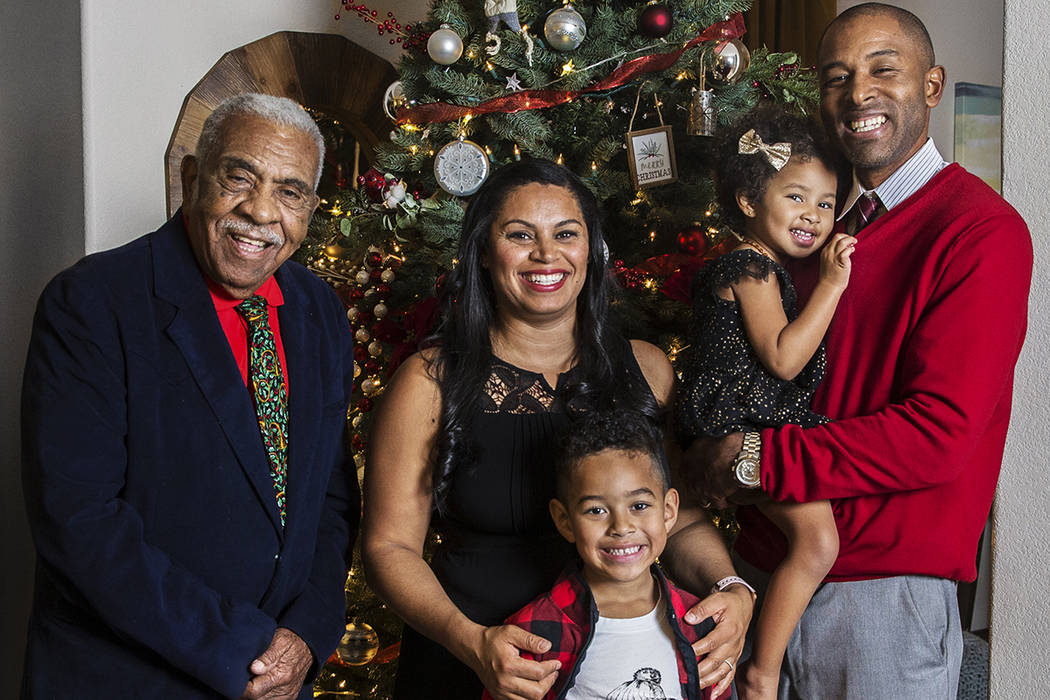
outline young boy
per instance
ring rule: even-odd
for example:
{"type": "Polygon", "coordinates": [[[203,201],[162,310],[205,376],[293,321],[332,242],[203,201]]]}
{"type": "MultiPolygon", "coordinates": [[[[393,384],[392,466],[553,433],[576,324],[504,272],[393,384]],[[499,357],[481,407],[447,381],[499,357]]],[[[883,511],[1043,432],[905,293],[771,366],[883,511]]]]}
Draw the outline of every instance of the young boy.
{"type": "Polygon", "coordinates": [[[544,700],[627,700],[650,698],[710,700],[711,688],[699,691],[696,658],[690,645],[714,628],[710,618],[695,626],[684,623],[681,618],[698,599],[672,585],[655,563],[678,516],[678,492],[670,487],[660,434],[642,415],[627,411],[589,414],[569,432],[556,468],[556,497],[550,501],[550,511],[558,531],[576,546],[580,560],[567,568],[551,590],[506,620],[552,642],[552,648],[537,659],[560,659],[562,671],[544,700]]]}

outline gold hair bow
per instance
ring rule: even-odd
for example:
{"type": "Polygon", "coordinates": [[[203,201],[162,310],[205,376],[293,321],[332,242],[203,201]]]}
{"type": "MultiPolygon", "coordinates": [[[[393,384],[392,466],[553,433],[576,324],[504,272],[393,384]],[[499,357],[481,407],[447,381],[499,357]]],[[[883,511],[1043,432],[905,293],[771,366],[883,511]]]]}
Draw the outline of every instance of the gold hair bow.
{"type": "Polygon", "coordinates": [[[771,144],[766,144],[753,128],[741,135],[738,146],[738,154],[749,154],[762,153],[775,170],[780,171],[789,161],[791,154],[791,143],[783,142],[771,144]]]}

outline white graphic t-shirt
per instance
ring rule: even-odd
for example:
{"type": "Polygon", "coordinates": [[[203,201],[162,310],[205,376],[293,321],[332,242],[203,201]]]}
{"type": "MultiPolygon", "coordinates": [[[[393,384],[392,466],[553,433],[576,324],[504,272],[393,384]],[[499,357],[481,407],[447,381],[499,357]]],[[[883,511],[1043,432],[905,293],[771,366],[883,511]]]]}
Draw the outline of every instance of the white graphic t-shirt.
{"type": "Polygon", "coordinates": [[[566,700],[641,700],[658,699],[679,700],[681,695],[673,633],[663,606],[659,601],[653,611],[640,617],[622,619],[599,617],[592,640],[586,652],[573,686],[566,695],[566,700]]]}

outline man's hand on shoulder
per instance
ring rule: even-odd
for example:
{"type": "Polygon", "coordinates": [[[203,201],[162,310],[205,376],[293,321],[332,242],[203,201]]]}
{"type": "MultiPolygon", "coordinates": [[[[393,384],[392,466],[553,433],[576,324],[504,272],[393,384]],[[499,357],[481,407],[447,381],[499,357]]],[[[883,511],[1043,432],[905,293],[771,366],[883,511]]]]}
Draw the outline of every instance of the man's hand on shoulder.
{"type": "Polygon", "coordinates": [[[297,697],[302,688],[305,677],[314,659],[311,651],[304,641],[290,629],[278,627],[269,646],[249,667],[253,677],[245,689],[242,700],[280,700],[297,697]]]}

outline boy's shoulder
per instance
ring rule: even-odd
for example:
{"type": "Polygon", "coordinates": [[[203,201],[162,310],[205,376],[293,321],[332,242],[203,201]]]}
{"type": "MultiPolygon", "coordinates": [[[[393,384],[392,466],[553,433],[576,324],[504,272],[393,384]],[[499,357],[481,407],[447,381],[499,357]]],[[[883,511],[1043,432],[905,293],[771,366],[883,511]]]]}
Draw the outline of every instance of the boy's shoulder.
{"type": "Polygon", "coordinates": [[[550,590],[542,594],[508,618],[506,623],[516,625],[550,640],[553,644],[552,649],[558,646],[555,639],[560,637],[564,628],[586,626],[590,620],[590,594],[578,571],[571,568],[561,574],[550,590]],[[555,631],[559,632],[553,637],[548,634],[555,631]]]}

